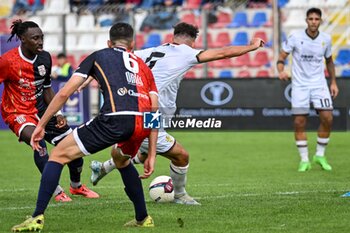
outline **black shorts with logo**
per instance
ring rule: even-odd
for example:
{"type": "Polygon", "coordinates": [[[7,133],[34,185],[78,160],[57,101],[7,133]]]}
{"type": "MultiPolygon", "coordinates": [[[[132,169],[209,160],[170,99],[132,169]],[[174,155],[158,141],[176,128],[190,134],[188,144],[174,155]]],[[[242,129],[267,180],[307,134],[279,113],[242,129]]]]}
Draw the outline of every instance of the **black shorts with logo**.
{"type": "Polygon", "coordinates": [[[74,137],[81,151],[86,155],[95,153],[115,144],[116,143],[126,141],[132,136],[135,128],[135,116],[131,115],[113,115],[115,116],[98,115],[98,116],[73,131],[74,137]]]}

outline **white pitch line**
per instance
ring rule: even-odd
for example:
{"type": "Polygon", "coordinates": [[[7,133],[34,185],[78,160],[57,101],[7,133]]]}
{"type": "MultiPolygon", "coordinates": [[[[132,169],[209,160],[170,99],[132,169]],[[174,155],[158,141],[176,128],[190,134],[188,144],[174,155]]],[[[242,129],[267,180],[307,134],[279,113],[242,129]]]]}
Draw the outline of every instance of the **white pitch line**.
{"type": "MultiPolygon", "coordinates": [[[[345,192],[348,190],[328,190],[318,191],[314,190],[316,191],[292,191],[286,192],[264,193],[241,193],[225,195],[209,196],[196,197],[194,198],[199,200],[210,199],[222,199],[234,197],[251,197],[255,196],[276,195],[282,196],[289,195],[297,195],[311,193],[328,193],[341,192],[345,192]]],[[[98,202],[92,202],[88,203],[76,202],[67,203],[68,205],[73,206],[80,206],[85,205],[83,206],[98,205],[102,205],[111,203],[112,204],[118,204],[129,203],[129,201],[116,201],[118,200],[113,201],[107,200],[108,201],[98,202]]],[[[17,210],[30,209],[34,210],[36,206],[32,205],[34,206],[12,207],[2,207],[1,206],[0,211],[6,211],[17,210]]],[[[66,206],[66,203],[58,203],[56,204],[49,204],[48,207],[53,208],[62,207],[66,206]]],[[[107,186],[102,186],[99,188],[107,188],[107,186]]]]}

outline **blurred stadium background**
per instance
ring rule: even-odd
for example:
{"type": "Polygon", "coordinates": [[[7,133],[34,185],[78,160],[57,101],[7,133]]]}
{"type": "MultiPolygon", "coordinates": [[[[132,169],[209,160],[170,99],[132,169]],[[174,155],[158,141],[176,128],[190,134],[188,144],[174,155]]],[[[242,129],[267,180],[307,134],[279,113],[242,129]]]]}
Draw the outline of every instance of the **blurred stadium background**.
{"type": "MultiPolygon", "coordinates": [[[[132,24],[136,30],[136,49],[152,47],[171,41],[172,26],[178,22],[183,21],[200,26],[200,33],[195,47],[202,49],[220,47],[227,45],[245,45],[254,37],[262,37],[266,42],[266,47],[237,58],[222,60],[196,66],[186,74],[182,89],[179,94],[179,111],[183,101],[187,107],[219,107],[225,108],[240,107],[289,107],[287,86],[278,82],[275,65],[281,43],[289,34],[295,30],[306,28],[305,17],[305,9],[316,6],[322,9],[324,22],[320,29],[332,35],[333,49],[333,57],[336,67],[336,74],[340,81],[341,94],[334,106],[342,108],[341,114],[343,118],[341,122],[343,129],[348,128],[347,100],[346,90],[350,84],[345,79],[350,77],[350,0],[344,0],[222,0],[215,1],[205,0],[89,0],[0,0],[0,32],[2,52],[9,46],[6,42],[12,21],[18,18],[35,21],[43,30],[45,34],[44,48],[52,54],[53,65],[57,64],[56,55],[62,52],[66,54],[71,65],[75,67],[92,51],[106,47],[106,42],[108,38],[108,30],[113,23],[120,21],[132,24]],[[241,99],[235,104],[207,104],[203,99],[199,99],[202,103],[192,101],[190,106],[186,105],[188,98],[188,89],[196,86],[200,83],[204,86],[208,82],[219,81],[227,83],[232,87],[244,80],[249,80],[254,88],[247,90],[247,85],[242,85],[240,90],[245,92],[249,91],[250,95],[245,94],[244,98],[248,99],[248,103],[253,103],[257,101],[256,95],[261,85],[269,86],[274,95],[269,91],[259,90],[266,93],[260,97],[267,100],[258,104],[240,104],[241,99]],[[276,100],[285,97],[284,103],[276,104],[276,100]],[[200,79],[202,82],[192,82],[200,79]]],[[[73,101],[77,106],[68,106],[65,110],[72,125],[77,125],[97,113],[99,103],[97,83],[92,83],[87,97],[76,95],[78,99],[85,99],[84,105],[78,106],[79,101],[73,101]]],[[[218,99],[223,100],[227,94],[223,93],[218,99]]],[[[208,99],[213,98],[212,93],[208,93],[208,99]]],[[[287,71],[291,61],[287,61],[287,71]]],[[[60,84],[54,84],[57,90],[60,84]]],[[[199,96],[200,88],[195,95],[199,96]]]]}

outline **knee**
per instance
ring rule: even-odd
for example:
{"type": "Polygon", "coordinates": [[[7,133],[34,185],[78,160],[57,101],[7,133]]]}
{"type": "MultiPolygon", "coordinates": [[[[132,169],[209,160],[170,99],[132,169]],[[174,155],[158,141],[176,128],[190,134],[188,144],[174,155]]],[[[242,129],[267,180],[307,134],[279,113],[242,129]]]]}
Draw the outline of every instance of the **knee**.
{"type": "Polygon", "coordinates": [[[294,123],[294,127],[297,129],[304,129],[306,124],[306,119],[302,118],[295,118],[294,123]]]}
{"type": "Polygon", "coordinates": [[[320,123],[324,126],[330,127],[331,126],[333,122],[333,118],[332,114],[328,114],[330,115],[324,116],[321,118],[320,119],[320,123]]]}
{"type": "Polygon", "coordinates": [[[180,150],[176,155],[172,157],[172,161],[179,165],[180,166],[186,166],[189,162],[189,153],[184,149],[180,150]]]}
{"type": "Polygon", "coordinates": [[[113,158],[113,162],[115,163],[116,168],[122,168],[127,166],[129,162],[129,159],[121,154],[120,150],[116,147],[114,146],[111,151],[111,157],[113,158]]]}

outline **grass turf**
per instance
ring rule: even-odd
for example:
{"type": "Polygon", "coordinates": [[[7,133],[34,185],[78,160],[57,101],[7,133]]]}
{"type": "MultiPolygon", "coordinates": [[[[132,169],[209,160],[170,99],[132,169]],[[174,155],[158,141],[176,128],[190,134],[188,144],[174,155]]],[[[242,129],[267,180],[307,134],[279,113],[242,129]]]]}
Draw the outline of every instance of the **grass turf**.
{"type": "MultiPolygon", "coordinates": [[[[332,172],[322,171],[320,167],[314,164],[310,172],[297,173],[299,159],[292,132],[174,132],[173,134],[191,154],[187,191],[201,202],[202,206],[186,206],[171,204],[155,204],[149,199],[147,188],[153,177],[169,174],[169,161],[161,157],[157,159],[156,170],[151,179],[143,181],[149,214],[154,218],[156,229],[125,229],[122,225],[133,218],[133,208],[123,191],[123,187],[119,173],[114,172],[106,177],[93,189],[102,195],[100,199],[86,199],[74,196],[72,203],[56,203],[52,200],[45,215],[45,226],[43,232],[104,232],[162,232],[251,232],[258,233],[275,232],[337,232],[348,232],[350,225],[348,221],[350,217],[350,198],[340,198],[343,193],[350,190],[349,177],[349,147],[350,135],[346,132],[336,132],[332,134],[330,143],[327,149],[328,161],[334,167],[332,172]],[[177,222],[179,217],[184,222],[183,226],[177,222]]],[[[0,131],[0,165],[0,232],[9,232],[12,226],[23,221],[25,217],[34,211],[40,176],[34,164],[30,148],[24,144],[18,144],[16,137],[10,131],[0,131]]],[[[89,183],[90,171],[88,167],[91,160],[104,160],[109,158],[109,149],[85,159],[82,181],[92,187],[89,183]]],[[[69,193],[69,182],[68,169],[64,168],[60,183],[69,193]]],[[[316,133],[310,131],[309,136],[310,156],[315,152],[316,142],[316,133]]],[[[138,166],[140,173],[143,167],[138,166]]]]}

